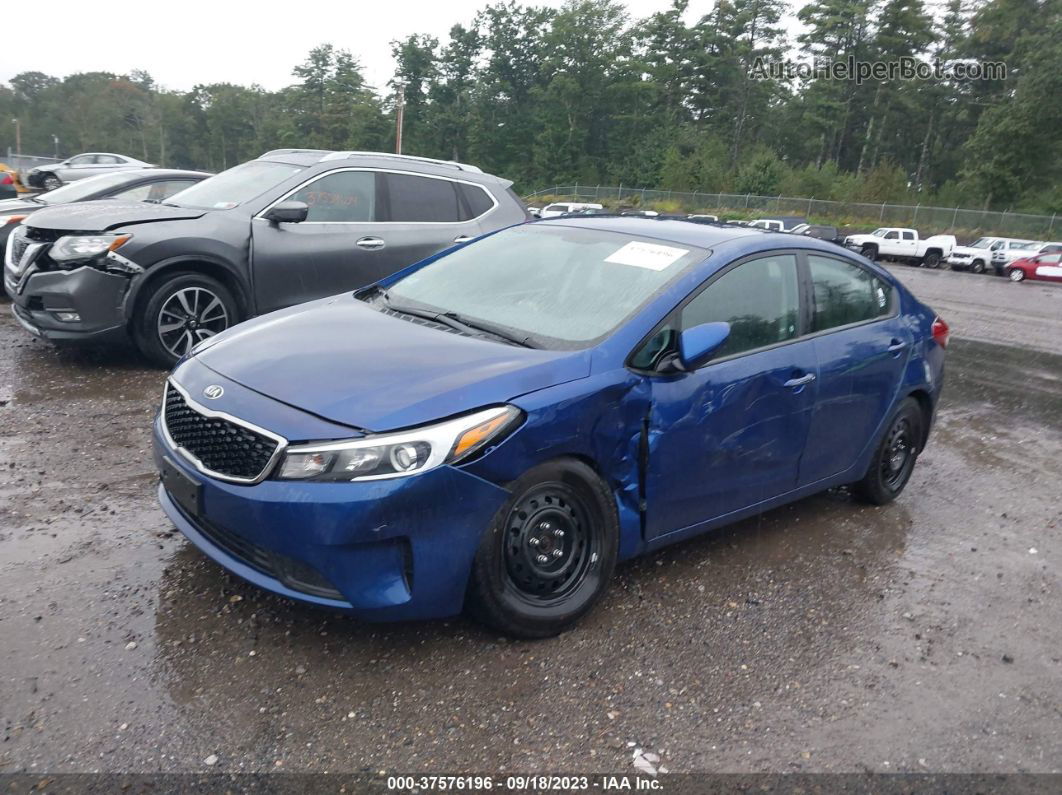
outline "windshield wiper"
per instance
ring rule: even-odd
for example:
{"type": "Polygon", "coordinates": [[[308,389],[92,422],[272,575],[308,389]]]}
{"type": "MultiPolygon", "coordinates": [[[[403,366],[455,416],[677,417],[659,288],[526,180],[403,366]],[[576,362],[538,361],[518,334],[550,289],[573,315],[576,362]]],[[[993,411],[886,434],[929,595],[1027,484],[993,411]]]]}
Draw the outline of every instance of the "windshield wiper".
{"type": "Polygon", "coordinates": [[[538,347],[530,342],[530,337],[526,335],[520,336],[492,323],[478,320],[471,320],[454,312],[450,311],[442,313],[440,317],[476,330],[482,331],[521,346],[534,348],[538,347]]]}
{"type": "Polygon", "coordinates": [[[434,321],[466,333],[485,333],[523,347],[536,348],[527,336],[518,336],[504,329],[482,321],[471,321],[455,312],[436,312],[393,303],[385,290],[379,288],[378,293],[382,298],[387,308],[399,313],[434,321]]]}

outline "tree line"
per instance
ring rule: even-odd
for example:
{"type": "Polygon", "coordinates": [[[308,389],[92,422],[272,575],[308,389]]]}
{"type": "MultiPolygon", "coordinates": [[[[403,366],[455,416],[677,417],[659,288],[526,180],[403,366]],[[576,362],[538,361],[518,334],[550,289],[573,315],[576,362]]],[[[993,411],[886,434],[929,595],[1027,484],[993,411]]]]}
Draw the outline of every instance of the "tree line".
{"type": "MultiPolygon", "coordinates": [[[[719,0],[707,15],[690,21],[685,0],[645,19],[632,19],[618,0],[571,0],[559,9],[500,2],[453,26],[446,41],[422,33],[391,43],[397,69],[387,87],[371,88],[350,50],[322,44],[293,70],[293,84],[279,91],[222,83],[195,86],[191,91],[164,91],[147,72],[77,74],[59,78],[36,72],[21,73],[0,89],[0,119],[20,118],[23,153],[51,154],[57,135],[62,151],[117,151],[164,165],[219,170],[279,147],[393,150],[397,87],[405,87],[404,152],[471,162],[514,180],[524,193],[557,184],[622,185],[680,191],[728,192],[1046,212],[1062,212],[1062,105],[1062,0],[946,0],[942,8],[918,0],[829,0],[791,8],[784,0],[719,0]],[[925,79],[836,80],[826,75],[792,76],[755,68],[792,58],[868,62],[918,58],[931,63],[1004,62],[1006,78],[959,80],[946,74],[925,79]],[[782,24],[786,13],[796,13],[805,31],[791,40],[782,24]]],[[[14,146],[14,129],[0,126],[0,147],[14,146]]]]}

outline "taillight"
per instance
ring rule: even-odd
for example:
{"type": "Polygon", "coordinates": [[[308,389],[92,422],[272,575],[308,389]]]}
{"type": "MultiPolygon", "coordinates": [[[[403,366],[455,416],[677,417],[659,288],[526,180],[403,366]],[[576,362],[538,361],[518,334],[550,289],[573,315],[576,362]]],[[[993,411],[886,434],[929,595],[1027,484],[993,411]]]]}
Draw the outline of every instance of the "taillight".
{"type": "Polygon", "coordinates": [[[949,326],[938,316],[933,321],[931,329],[932,337],[942,348],[946,348],[949,338],[949,326]]]}
{"type": "Polygon", "coordinates": [[[11,175],[5,173],[1,179],[0,177],[0,184],[7,185],[13,184],[13,179],[11,175]]]}

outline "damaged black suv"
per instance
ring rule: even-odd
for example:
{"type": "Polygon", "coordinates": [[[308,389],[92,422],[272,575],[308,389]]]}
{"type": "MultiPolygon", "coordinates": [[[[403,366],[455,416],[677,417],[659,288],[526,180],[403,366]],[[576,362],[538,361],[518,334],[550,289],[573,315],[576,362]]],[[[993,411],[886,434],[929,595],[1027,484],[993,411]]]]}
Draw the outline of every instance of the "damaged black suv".
{"type": "Polygon", "coordinates": [[[366,285],[449,246],[528,219],[527,212],[506,181],[464,164],[379,153],[284,149],[273,151],[197,184],[159,204],[111,201],[41,209],[11,235],[5,252],[4,283],[19,322],[31,333],[55,342],[112,342],[131,339],[148,358],[169,367],[203,340],[248,317],[366,285]]]}

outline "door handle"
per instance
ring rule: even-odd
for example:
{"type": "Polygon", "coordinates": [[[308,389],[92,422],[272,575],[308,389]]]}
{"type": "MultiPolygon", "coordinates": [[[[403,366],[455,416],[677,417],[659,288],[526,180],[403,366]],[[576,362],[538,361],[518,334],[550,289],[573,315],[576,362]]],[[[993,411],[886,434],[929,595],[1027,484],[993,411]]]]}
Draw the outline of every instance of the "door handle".
{"type": "Polygon", "coordinates": [[[785,382],[783,386],[791,388],[799,387],[813,382],[816,378],[815,374],[809,373],[803,376],[790,379],[785,382]]]}
{"type": "Polygon", "coordinates": [[[455,237],[453,243],[464,243],[473,240],[471,236],[464,235],[460,235],[455,237]]]}
{"type": "Polygon", "coordinates": [[[356,241],[355,245],[366,250],[378,250],[384,248],[386,244],[384,240],[377,237],[367,236],[356,241]]]}
{"type": "Polygon", "coordinates": [[[897,353],[901,351],[906,347],[907,343],[896,339],[893,339],[887,350],[891,353],[897,353]]]}

